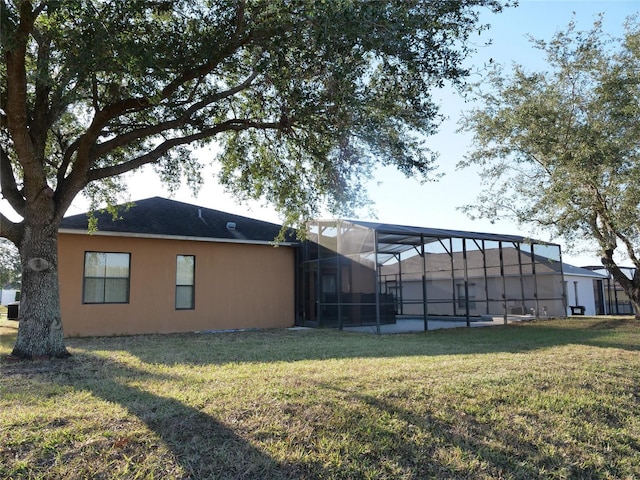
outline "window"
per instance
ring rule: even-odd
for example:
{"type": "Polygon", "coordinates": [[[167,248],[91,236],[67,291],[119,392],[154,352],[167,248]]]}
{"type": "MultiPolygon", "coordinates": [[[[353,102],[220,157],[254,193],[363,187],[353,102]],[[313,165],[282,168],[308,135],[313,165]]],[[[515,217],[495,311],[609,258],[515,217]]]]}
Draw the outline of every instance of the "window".
{"type": "Polygon", "coordinates": [[[85,252],[84,274],[83,281],[83,303],[89,304],[102,303],[129,303],[130,259],[130,253],[85,252]]]}
{"type": "MultiPolygon", "coordinates": [[[[467,300],[465,293],[465,284],[457,284],[458,296],[458,308],[466,308],[466,304],[467,300]]],[[[475,294],[475,283],[468,283],[467,289],[469,296],[469,309],[476,309],[475,294]]]]}
{"type": "Polygon", "coordinates": [[[176,281],[176,309],[194,309],[195,307],[194,295],[195,291],[195,256],[187,255],[178,255],[177,258],[176,281]]]}

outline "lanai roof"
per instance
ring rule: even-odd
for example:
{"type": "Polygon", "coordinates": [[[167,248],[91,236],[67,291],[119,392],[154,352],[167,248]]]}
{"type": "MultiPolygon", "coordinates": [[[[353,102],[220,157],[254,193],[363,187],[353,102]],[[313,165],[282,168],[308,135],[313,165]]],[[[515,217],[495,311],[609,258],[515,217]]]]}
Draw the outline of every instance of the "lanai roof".
{"type": "Polygon", "coordinates": [[[577,267],[569,264],[563,263],[563,272],[565,275],[580,276],[598,278],[602,279],[607,278],[607,275],[602,274],[586,268],[581,267],[577,267]]]}
{"type": "Polygon", "coordinates": [[[453,230],[401,225],[355,220],[349,219],[344,222],[376,231],[378,238],[377,253],[384,258],[389,255],[400,253],[420,245],[440,241],[441,239],[454,238],[482,241],[482,240],[495,242],[530,243],[560,247],[556,244],[520,236],[453,230]]]}
{"type": "MultiPolygon", "coordinates": [[[[119,208],[119,219],[113,221],[111,213],[104,211],[96,211],[98,234],[109,235],[174,237],[247,243],[272,243],[280,231],[281,225],[276,224],[160,197],[153,197],[135,201],[129,210],[124,205],[119,208]]],[[[88,218],[87,213],[66,217],[61,221],[60,232],[75,233],[86,232],[88,227],[88,218]]],[[[290,242],[295,241],[291,234],[286,240],[290,242]]]]}
{"type": "Polygon", "coordinates": [[[548,242],[533,240],[528,237],[509,235],[464,231],[400,225],[356,220],[346,220],[350,223],[372,229],[378,232],[381,236],[390,235],[399,238],[403,236],[410,238],[423,236],[428,239],[431,238],[435,240],[442,238],[461,238],[494,241],[528,242],[548,244],[548,242]]]}

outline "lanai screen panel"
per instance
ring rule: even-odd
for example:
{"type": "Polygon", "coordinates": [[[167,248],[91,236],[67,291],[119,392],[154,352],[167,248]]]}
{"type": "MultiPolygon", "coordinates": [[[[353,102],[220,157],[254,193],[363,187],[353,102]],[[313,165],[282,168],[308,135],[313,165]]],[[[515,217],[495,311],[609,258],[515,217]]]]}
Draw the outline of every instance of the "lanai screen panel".
{"type": "Polygon", "coordinates": [[[411,227],[355,221],[317,221],[310,224],[303,269],[305,322],[321,326],[342,326],[390,323],[401,317],[424,317],[426,326],[427,318],[444,317],[482,318],[486,316],[535,315],[564,316],[566,311],[559,246],[529,240],[522,237],[411,227]]]}
{"type": "Polygon", "coordinates": [[[538,305],[538,314],[544,316],[560,316],[559,311],[566,312],[566,297],[564,296],[564,284],[563,277],[557,274],[561,269],[561,256],[560,247],[555,245],[534,244],[532,251],[533,258],[532,262],[536,270],[535,274],[538,305]],[[557,293],[559,290],[563,292],[562,298],[558,298],[557,293]]]}
{"type": "MultiPolygon", "coordinates": [[[[490,313],[492,309],[489,303],[490,293],[488,289],[488,266],[486,260],[486,249],[483,241],[474,239],[466,239],[465,244],[468,286],[469,312],[469,316],[482,316],[490,313]]],[[[462,256],[458,254],[459,261],[465,261],[459,258],[462,256]]],[[[467,305],[461,305],[464,309],[467,305]]]]}
{"type": "Polygon", "coordinates": [[[338,327],[374,324],[378,321],[378,309],[383,323],[389,323],[394,321],[392,297],[378,291],[375,231],[369,228],[358,226],[345,221],[315,221],[310,226],[303,260],[304,304],[304,317],[305,323],[321,326],[338,327]]]}

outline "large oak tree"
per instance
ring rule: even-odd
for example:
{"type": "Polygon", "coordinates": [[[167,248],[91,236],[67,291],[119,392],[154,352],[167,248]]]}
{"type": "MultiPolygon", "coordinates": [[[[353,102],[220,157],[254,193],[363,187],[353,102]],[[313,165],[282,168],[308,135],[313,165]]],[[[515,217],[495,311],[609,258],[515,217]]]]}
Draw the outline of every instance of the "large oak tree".
{"type": "Polygon", "coordinates": [[[287,223],[294,224],[313,214],[324,200],[331,209],[355,205],[360,178],[375,164],[395,165],[408,175],[427,175],[433,167],[433,156],[421,140],[436,129],[440,117],[429,92],[447,82],[460,83],[469,73],[460,65],[469,52],[470,36],[485,28],[478,22],[481,10],[501,11],[503,0],[188,0],[0,1],[2,56],[0,68],[0,168],[2,195],[24,220],[15,223],[0,215],[1,235],[18,245],[23,270],[20,326],[13,354],[22,358],[38,355],[65,356],[58,290],[57,230],[61,219],[79,192],[105,199],[122,187],[117,176],[152,163],[166,181],[198,180],[199,164],[190,149],[213,139],[219,144],[220,183],[244,197],[267,199],[279,210],[287,223]]]}
{"type": "Polygon", "coordinates": [[[461,165],[479,165],[487,187],[470,211],[486,217],[510,215],[521,222],[536,225],[566,239],[570,245],[585,238],[596,244],[603,264],[628,295],[636,313],[636,318],[640,318],[640,26],[636,18],[627,19],[624,38],[616,39],[603,34],[601,17],[589,31],[579,31],[573,22],[549,41],[531,39],[534,45],[546,54],[547,68],[543,71],[529,71],[519,64],[507,69],[496,65],[485,82],[476,89],[481,103],[464,118],[463,127],[474,134],[473,150],[461,165]],[[629,279],[617,263],[619,256],[635,266],[635,275],[629,279]]]}

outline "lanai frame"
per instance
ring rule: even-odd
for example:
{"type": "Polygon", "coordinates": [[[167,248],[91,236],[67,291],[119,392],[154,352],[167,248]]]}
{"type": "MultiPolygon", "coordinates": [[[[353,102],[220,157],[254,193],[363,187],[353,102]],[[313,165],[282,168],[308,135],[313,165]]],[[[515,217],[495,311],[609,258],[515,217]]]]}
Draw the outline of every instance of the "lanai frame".
{"type": "Polygon", "coordinates": [[[421,314],[427,331],[429,318],[441,316],[462,318],[468,327],[476,316],[502,316],[505,324],[513,311],[525,316],[533,310],[535,316],[566,316],[566,302],[560,245],[520,236],[437,229],[348,220],[315,220],[308,225],[307,240],[302,251],[302,321],[306,325],[343,327],[357,325],[374,325],[379,333],[381,324],[394,322],[396,315],[407,315],[405,310],[416,309],[417,302],[406,298],[406,283],[421,283],[421,314]],[[444,282],[448,282],[447,298],[435,298],[443,288],[444,282]],[[474,297],[469,291],[481,283],[484,291],[474,297]],[[391,289],[388,279],[395,267],[395,284],[391,289]],[[446,260],[449,266],[435,270],[446,260]],[[416,271],[415,264],[421,264],[421,272],[416,271]],[[478,305],[484,305],[483,313],[479,311],[478,305]],[[393,316],[389,311],[392,302],[393,316]]]}

